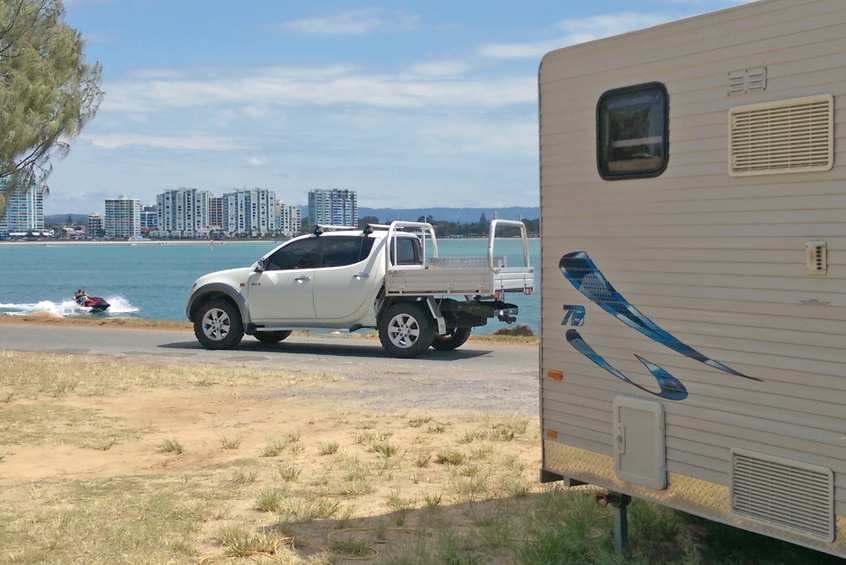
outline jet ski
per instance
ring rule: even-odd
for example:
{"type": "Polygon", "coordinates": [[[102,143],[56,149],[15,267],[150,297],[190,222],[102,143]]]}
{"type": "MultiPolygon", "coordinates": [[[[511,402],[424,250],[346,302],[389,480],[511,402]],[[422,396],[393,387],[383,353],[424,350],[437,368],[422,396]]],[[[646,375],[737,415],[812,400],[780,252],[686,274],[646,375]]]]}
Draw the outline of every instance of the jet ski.
{"type": "Polygon", "coordinates": [[[100,312],[104,311],[110,307],[110,305],[104,298],[100,297],[95,297],[87,297],[84,301],[83,306],[91,308],[91,312],[100,312]]]}
{"type": "Polygon", "coordinates": [[[103,312],[111,306],[103,297],[89,296],[81,289],[74,293],[74,299],[79,306],[89,308],[91,312],[103,312]]]}

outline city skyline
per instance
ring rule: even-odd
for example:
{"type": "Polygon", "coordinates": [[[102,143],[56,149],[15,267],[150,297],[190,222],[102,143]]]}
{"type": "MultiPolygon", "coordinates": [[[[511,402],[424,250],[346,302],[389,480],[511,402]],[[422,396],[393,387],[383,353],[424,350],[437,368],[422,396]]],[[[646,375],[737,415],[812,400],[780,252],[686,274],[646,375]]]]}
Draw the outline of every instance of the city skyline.
{"type": "MultiPolygon", "coordinates": [[[[53,210],[45,213],[45,215],[67,214],[78,215],[103,214],[105,202],[110,199],[127,198],[138,199],[142,207],[156,205],[158,196],[166,192],[182,190],[195,190],[206,191],[213,197],[218,196],[217,191],[210,190],[197,187],[191,187],[181,186],[176,188],[164,189],[153,195],[151,201],[147,201],[132,194],[118,194],[111,196],[106,196],[95,205],[100,208],[78,211],[53,210]]],[[[243,186],[239,188],[229,188],[221,189],[219,196],[237,191],[257,189],[262,190],[273,190],[265,187],[247,186],[243,186]]],[[[302,203],[291,203],[283,201],[287,204],[296,204],[302,206],[307,206],[308,193],[317,190],[349,190],[351,189],[329,188],[327,189],[310,189],[306,191],[305,196],[302,203]]],[[[44,197],[45,205],[50,196],[48,188],[44,197]]],[[[48,187],[50,183],[45,183],[48,187]]]]}
{"type": "Polygon", "coordinates": [[[339,186],[358,191],[360,206],[407,208],[427,206],[537,206],[537,72],[542,56],[553,49],[738,4],[737,0],[657,0],[644,9],[619,0],[594,5],[534,0],[527,3],[448,3],[442,0],[356,3],[327,0],[316,5],[254,0],[241,4],[222,1],[166,3],[161,0],[66,0],[66,21],[83,35],[87,61],[102,63],[105,97],[95,118],[72,143],[68,157],[54,161],[45,212],[87,213],[91,203],[129,193],[148,203],[156,193],[182,186],[197,186],[217,193],[235,186],[259,186],[274,190],[281,200],[303,205],[309,189],[339,186]]]}
{"type": "MultiPolygon", "coordinates": [[[[269,189],[248,188],[238,189],[215,196],[205,189],[181,188],[157,194],[155,204],[145,205],[137,198],[124,195],[103,200],[103,212],[96,211],[85,214],[68,214],[68,223],[81,221],[69,219],[74,215],[85,217],[86,236],[110,239],[136,239],[147,236],[184,239],[209,236],[213,233],[250,236],[279,235],[289,237],[301,232],[301,205],[289,205],[277,199],[275,193],[269,189]]],[[[53,230],[47,229],[44,201],[49,191],[45,185],[33,183],[12,194],[5,212],[0,218],[0,240],[28,236],[53,236],[53,230]]],[[[344,201],[351,200],[354,206],[356,198],[354,191],[325,190],[312,192],[331,194],[324,200],[332,210],[336,192],[344,193],[344,201]]]]}

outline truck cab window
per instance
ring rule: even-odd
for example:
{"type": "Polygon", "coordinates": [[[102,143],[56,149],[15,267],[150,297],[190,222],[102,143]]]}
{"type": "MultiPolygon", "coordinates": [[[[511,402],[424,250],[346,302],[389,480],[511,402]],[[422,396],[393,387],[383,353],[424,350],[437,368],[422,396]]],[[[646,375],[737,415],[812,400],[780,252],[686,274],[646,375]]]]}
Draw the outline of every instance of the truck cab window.
{"type": "Polygon", "coordinates": [[[294,241],[278,250],[268,258],[266,270],[283,270],[296,269],[315,268],[320,266],[321,256],[321,238],[313,237],[311,238],[294,241]]]}
{"type": "Polygon", "coordinates": [[[416,237],[414,238],[403,237],[396,239],[396,251],[391,245],[391,263],[395,265],[418,265],[422,264],[422,254],[420,242],[416,237]],[[396,258],[394,255],[396,252],[396,258]]]}
{"type": "Polygon", "coordinates": [[[322,267],[334,267],[350,265],[362,261],[368,256],[373,245],[374,239],[360,236],[338,236],[334,237],[328,236],[324,238],[324,247],[322,263],[322,267]]]}
{"type": "Polygon", "coordinates": [[[669,156],[668,123],[669,107],[667,89],[659,82],[640,85],[607,91],[601,96],[597,105],[597,166],[600,176],[607,180],[659,176],[666,168],[669,156]]]}

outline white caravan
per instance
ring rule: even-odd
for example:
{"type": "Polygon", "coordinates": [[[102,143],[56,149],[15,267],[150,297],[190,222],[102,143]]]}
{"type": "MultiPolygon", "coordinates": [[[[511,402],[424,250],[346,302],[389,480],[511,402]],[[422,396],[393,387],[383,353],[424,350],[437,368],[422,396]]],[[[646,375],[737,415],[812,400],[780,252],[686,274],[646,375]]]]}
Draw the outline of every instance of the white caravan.
{"type": "Polygon", "coordinates": [[[543,58],[539,72],[542,299],[540,361],[542,480],[599,485],[621,500],[633,496],[840,556],[846,556],[846,3],[842,0],[765,0],[551,52],[543,58]]]}

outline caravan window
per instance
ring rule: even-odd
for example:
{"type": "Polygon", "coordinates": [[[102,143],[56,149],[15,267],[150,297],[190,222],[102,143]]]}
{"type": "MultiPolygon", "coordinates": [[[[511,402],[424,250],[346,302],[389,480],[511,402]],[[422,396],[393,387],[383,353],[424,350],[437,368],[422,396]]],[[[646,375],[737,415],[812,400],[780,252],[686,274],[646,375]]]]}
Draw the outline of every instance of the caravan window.
{"type": "Polygon", "coordinates": [[[659,176],[667,166],[669,141],[668,136],[668,95],[665,87],[658,82],[606,91],[597,103],[597,165],[600,176],[607,180],[659,176]]]}

